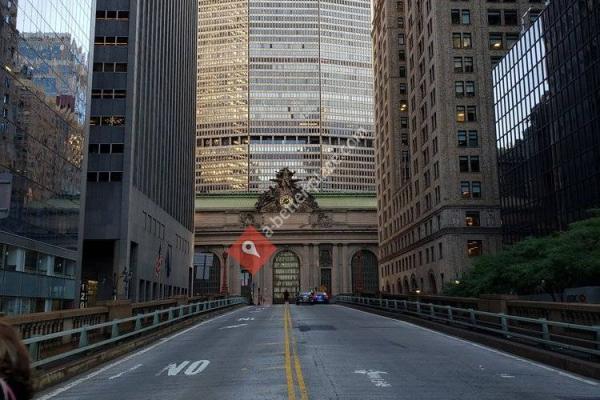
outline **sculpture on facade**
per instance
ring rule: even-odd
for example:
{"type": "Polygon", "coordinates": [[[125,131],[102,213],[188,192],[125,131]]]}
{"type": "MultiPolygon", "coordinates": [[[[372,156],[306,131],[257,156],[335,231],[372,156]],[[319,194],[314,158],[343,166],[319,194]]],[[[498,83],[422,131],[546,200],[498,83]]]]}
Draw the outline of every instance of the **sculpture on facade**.
{"type": "Polygon", "coordinates": [[[313,195],[304,189],[299,183],[302,180],[294,178],[295,173],[287,168],[283,168],[276,174],[276,178],[271,180],[275,185],[271,187],[261,195],[255,206],[258,212],[279,212],[284,209],[288,209],[294,212],[311,212],[318,209],[319,207],[313,195]]]}

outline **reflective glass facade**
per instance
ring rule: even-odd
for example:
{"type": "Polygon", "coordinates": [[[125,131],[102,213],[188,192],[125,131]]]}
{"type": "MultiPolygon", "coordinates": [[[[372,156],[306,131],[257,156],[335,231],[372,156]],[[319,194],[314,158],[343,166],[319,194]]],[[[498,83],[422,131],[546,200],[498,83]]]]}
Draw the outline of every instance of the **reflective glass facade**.
{"type": "Polygon", "coordinates": [[[299,179],[314,177],[322,180],[320,191],[374,192],[373,101],[370,26],[370,4],[368,0],[346,1],[311,0],[305,1],[228,1],[200,0],[197,185],[197,192],[265,191],[278,170],[286,166],[295,171],[299,179]],[[360,133],[362,138],[358,146],[348,146],[347,139],[360,133]],[[331,173],[324,171],[328,161],[337,160],[331,173]]]}
{"type": "Polygon", "coordinates": [[[496,122],[502,213],[505,242],[513,242],[530,235],[541,235],[565,228],[568,223],[585,217],[588,209],[600,207],[600,5],[594,1],[554,0],[496,68],[493,73],[496,122]]]}
{"type": "Polygon", "coordinates": [[[3,311],[11,313],[46,310],[63,307],[62,301],[72,301],[75,294],[73,277],[76,269],[72,264],[77,260],[82,164],[88,101],[88,62],[90,49],[92,0],[0,0],[2,18],[0,30],[0,94],[2,98],[2,114],[0,118],[0,240],[0,250],[4,244],[15,252],[4,252],[4,259],[14,261],[0,263],[7,270],[0,285],[3,311]],[[24,278],[14,275],[20,272],[45,276],[35,280],[41,285],[33,284],[31,276],[24,278]],[[17,282],[30,282],[22,285],[22,291],[14,289],[17,282]],[[47,276],[62,277],[61,279],[51,279],[47,276]]]}

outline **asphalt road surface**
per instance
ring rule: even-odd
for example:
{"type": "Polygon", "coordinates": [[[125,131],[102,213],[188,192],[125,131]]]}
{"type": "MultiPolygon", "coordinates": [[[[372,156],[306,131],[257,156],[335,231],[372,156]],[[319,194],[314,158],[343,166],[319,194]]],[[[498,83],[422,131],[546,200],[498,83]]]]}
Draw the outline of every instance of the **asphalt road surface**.
{"type": "Polygon", "coordinates": [[[40,394],[37,399],[50,400],[115,400],[242,399],[246,400],[281,399],[303,400],[310,399],[452,399],[596,400],[600,399],[599,383],[409,324],[337,305],[292,306],[245,307],[201,323],[40,394]]]}

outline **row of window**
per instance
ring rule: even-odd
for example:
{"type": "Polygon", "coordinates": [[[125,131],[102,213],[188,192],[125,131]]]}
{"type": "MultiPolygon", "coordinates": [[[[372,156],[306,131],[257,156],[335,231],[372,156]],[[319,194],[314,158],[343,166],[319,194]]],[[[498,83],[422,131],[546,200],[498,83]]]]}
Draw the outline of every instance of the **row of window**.
{"type": "Polygon", "coordinates": [[[23,272],[46,275],[73,277],[75,274],[75,262],[60,257],[48,255],[43,253],[39,253],[35,251],[12,246],[3,244],[0,244],[0,270],[23,272]]]}
{"type": "Polygon", "coordinates": [[[89,154],[122,154],[124,151],[124,143],[114,143],[110,144],[108,143],[98,144],[89,144],[88,149],[89,154]]]}
{"type": "Polygon", "coordinates": [[[126,73],[128,68],[128,64],[126,63],[103,62],[105,63],[94,63],[93,66],[93,71],[96,72],[109,72],[126,73]]]}
{"type": "Polygon", "coordinates": [[[96,36],[95,39],[94,44],[97,46],[127,46],[128,44],[128,37],[124,36],[96,36]]]}
{"type": "Polygon", "coordinates": [[[90,126],[125,126],[125,116],[91,116],[90,119],[90,126]]]}
{"type": "MultiPolygon", "coordinates": [[[[505,33],[499,32],[489,32],[489,48],[492,50],[510,49],[519,39],[519,33],[515,33],[509,32],[505,33]]],[[[469,49],[473,48],[472,34],[468,32],[456,32],[452,34],[452,45],[454,49],[469,49]]]]}
{"type": "MultiPolygon", "coordinates": [[[[161,223],[158,219],[154,217],[145,211],[143,211],[144,221],[144,230],[155,236],[160,239],[165,239],[165,225],[161,223]]],[[[161,255],[165,257],[166,250],[161,250],[161,255]]]]}
{"type": "Polygon", "coordinates": [[[100,172],[87,172],[87,182],[121,182],[123,178],[123,171],[115,171],[111,172],[105,171],[100,172]]]}
{"type": "MultiPolygon", "coordinates": [[[[381,266],[381,275],[384,277],[394,274],[410,270],[420,266],[435,262],[436,261],[435,246],[425,248],[425,252],[421,251],[418,252],[418,258],[416,253],[403,258],[391,264],[381,266]]],[[[483,242],[480,240],[467,240],[466,247],[467,257],[475,257],[483,255],[483,242]]],[[[438,243],[438,259],[443,259],[443,247],[442,243],[438,243]]]]}
{"type": "Polygon", "coordinates": [[[96,19],[120,20],[128,20],[129,18],[129,11],[127,10],[120,10],[116,11],[110,10],[97,10],[96,13],[96,19]]]}
{"type": "MultiPolygon", "coordinates": [[[[512,9],[501,10],[493,9],[488,9],[487,14],[488,24],[492,26],[506,25],[509,26],[517,26],[519,22],[518,10],[512,9]]],[[[451,23],[455,25],[471,25],[471,14],[469,9],[451,9],[451,23]]]]}
{"type": "Polygon", "coordinates": [[[92,98],[99,99],[101,98],[106,99],[119,99],[126,98],[126,90],[114,89],[93,89],[92,92],[92,98]]]}

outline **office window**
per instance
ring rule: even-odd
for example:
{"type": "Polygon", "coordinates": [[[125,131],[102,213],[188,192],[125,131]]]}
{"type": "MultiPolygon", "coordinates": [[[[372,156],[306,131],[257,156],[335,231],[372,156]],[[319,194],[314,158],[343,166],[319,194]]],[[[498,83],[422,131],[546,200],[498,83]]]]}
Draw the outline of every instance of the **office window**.
{"type": "Polygon", "coordinates": [[[480,199],[482,196],[481,182],[475,181],[471,183],[472,193],[472,197],[475,199],[480,199]]]}
{"type": "Polygon", "coordinates": [[[466,81],[464,84],[464,95],[467,97],[474,97],[475,95],[475,82],[473,81],[466,81]]]}
{"type": "Polygon", "coordinates": [[[519,40],[519,34],[517,33],[506,33],[506,48],[509,49],[513,47],[515,43],[519,40]]]}
{"type": "Polygon", "coordinates": [[[471,181],[461,181],[460,188],[463,199],[480,199],[482,195],[481,182],[477,181],[469,182],[471,181]]]}
{"type": "Polygon", "coordinates": [[[469,25],[470,23],[470,11],[468,10],[462,10],[461,13],[461,23],[464,25],[469,25]]]}
{"type": "Polygon", "coordinates": [[[459,159],[459,166],[460,172],[469,172],[469,157],[467,156],[460,156],[459,159]]]}
{"type": "Polygon", "coordinates": [[[471,34],[469,33],[464,32],[460,33],[453,33],[452,36],[452,47],[456,49],[470,49],[472,46],[471,38],[471,34]]]}
{"type": "Polygon", "coordinates": [[[460,122],[461,123],[466,121],[466,110],[465,106],[456,106],[456,122],[460,122]]]}
{"type": "Polygon", "coordinates": [[[464,72],[467,73],[472,73],[474,70],[473,57],[465,57],[463,58],[464,68],[464,72]]]}
{"type": "Polygon", "coordinates": [[[468,122],[473,122],[477,120],[476,106],[467,106],[466,111],[467,109],[467,113],[466,118],[468,122]]]}
{"type": "Polygon", "coordinates": [[[454,72],[459,73],[460,73],[464,72],[463,57],[454,57],[454,72]]]}
{"type": "Polygon", "coordinates": [[[458,49],[467,49],[472,48],[472,46],[471,33],[454,33],[453,32],[452,37],[453,48],[458,49]]]}
{"type": "Polygon", "coordinates": [[[461,147],[467,147],[468,142],[467,135],[467,131],[461,130],[460,129],[457,133],[458,146],[461,147]]]}
{"type": "Polygon", "coordinates": [[[465,91],[465,83],[462,81],[456,81],[455,84],[455,96],[458,97],[464,97],[465,91]]]}
{"type": "Polygon", "coordinates": [[[499,10],[488,10],[488,24],[492,26],[496,26],[501,25],[502,21],[501,20],[501,11],[499,10]]]}
{"type": "Polygon", "coordinates": [[[482,254],[482,241],[480,240],[469,240],[467,243],[467,252],[469,257],[474,257],[481,256],[482,254]]]}
{"type": "Polygon", "coordinates": [[[465,199],[467,199],[471,198],[471,186],[469,181],[462,181],[461,184],[461,189],[460,187],[462,197],[465,199]]]}
{"type": "Polygon", "coordinates": [[[468,134],[468,147],[479,147],[478,132],[476,131],[469,131],[468,134]]]}
{"type": "Polygon", "coordinates": [[[467,211],[466,214],[465,218],[465,222],[466,226],[471,227],[479,227],[480,225],[480,212],[476,211],[467,211]]]}
{"type": "Polygon", "coordinates": [[[479,156],[470,156],[469,161],[469,167],[471,172],[480,172],[480,160],[479,156]]]}
{"type": "Polygon", "coordinates": [[[502,33],[492,32],[489,35],[489,48],[493,50],[499,50],[503,48],[503,38],[502,33]]]}
{"type": "Polygon", "coordinates": [[[519,24],[519,22],[518,14],[517,10],[504,10],[504,25],[515,26],[519,24]]]}

